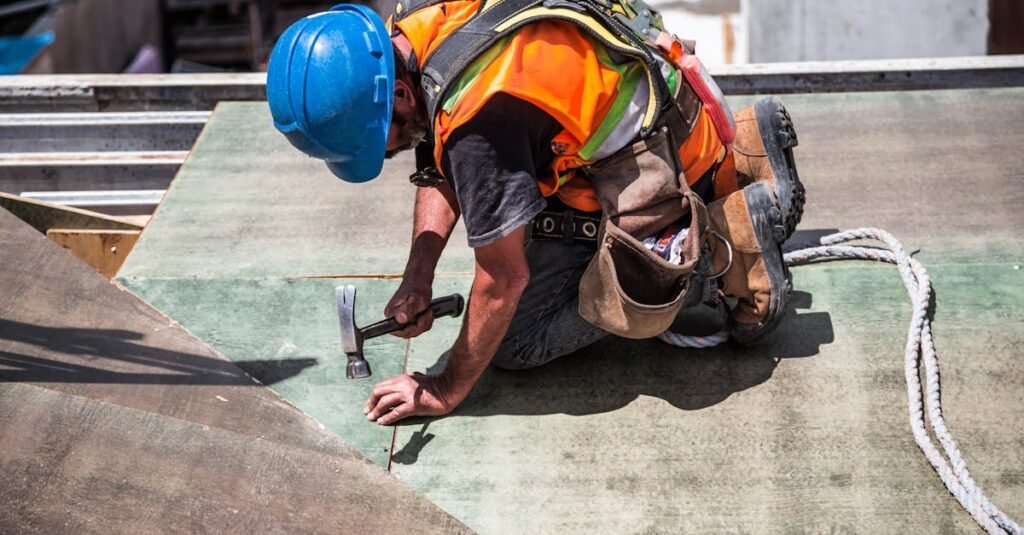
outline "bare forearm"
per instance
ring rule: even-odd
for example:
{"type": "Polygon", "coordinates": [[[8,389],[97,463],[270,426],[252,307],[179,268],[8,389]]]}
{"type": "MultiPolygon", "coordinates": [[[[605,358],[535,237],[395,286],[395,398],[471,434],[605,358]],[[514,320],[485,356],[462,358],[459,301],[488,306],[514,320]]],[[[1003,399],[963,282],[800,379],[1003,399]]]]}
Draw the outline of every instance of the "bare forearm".
{"type": "MultiPolygon", "coordinates": [[[[525,230],[520,228],[494,243],[475,249],[476,267],[469,303],[460,334],[453,348],[445,369],[440,375],[403,374],[378,383],[363,408],[368,419],[386,425],[410,416],[447,414],[463,401],[492,359],[505,335],[529,278],[529,269],[524,250],[525,230]]],[[[388,308],[397,307],[411,318],[429,302],[429,283],[425,295],[422,290],[404,295],[401,289],[388,308]]],[[[432,227],[440,218],[417,219],[417,235],[421,237],[432,234],[446,238],[452,224],[432,227]]],[[[413,336],[428,329],[430,325],[418,323],[404,335],[413,336]]],[[[402,285],[410,284],[410,273],[408,269],[402,285]]],[[[436,261],[435,256],[430,268],[431,277],[436,261]]],[[[429,204],[417,204],[417,212],[429,204]]],[[[426,245],[421,245],[428,253],[434,251],[426,245]]],[[[421,314],[419,318],[430,318],[430,314],[421,314]]]]}
{"type": "Polygon", "coordinates": [[[459,211],[454,192],[448,184],[437,188],[418,188],[414,214],[414,224],[411,249],[405,272],[405,276],[426,277],[431,280],[438,261],[459,216],[459,211]]]}
{"type": "Polygon", "coordinates": [[[446,367],[442,375],[442,383],[448,387],[453,402],[457,404],[467,395],[492,360],[509,327],[528,277],[527,272],[490,274],[478,266],[471,292],[468,310],[459,336],[453,347],[446,367]]]}

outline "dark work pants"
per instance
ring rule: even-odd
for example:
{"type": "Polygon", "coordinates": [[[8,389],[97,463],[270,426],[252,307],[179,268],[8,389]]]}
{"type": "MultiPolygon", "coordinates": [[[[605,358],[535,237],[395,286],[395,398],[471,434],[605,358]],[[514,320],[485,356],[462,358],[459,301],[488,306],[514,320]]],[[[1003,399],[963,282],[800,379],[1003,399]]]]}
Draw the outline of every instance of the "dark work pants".
{"type": "Polygon", "coordinates": [[[525,247],[530,273],[530,280],[522,295],[508,331],[492,362],[497,367],[515,370],[536,367],[587,346],[605,337],[609,334],[584,320],[578,313],[578,284],[597,246],[591,242],[567,242],[560,240],[530,240],[525,247]]]}

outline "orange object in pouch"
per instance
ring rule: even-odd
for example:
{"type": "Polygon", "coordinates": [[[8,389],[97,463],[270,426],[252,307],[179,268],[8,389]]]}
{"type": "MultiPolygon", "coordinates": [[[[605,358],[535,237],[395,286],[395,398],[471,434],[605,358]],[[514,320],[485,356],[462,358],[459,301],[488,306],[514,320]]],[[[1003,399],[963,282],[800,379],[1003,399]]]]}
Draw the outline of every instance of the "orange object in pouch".
{"type": "Polygon", "coordinates": [[[726,145],[731,145],[735,137],[735,123],[730,109],[719,86],[711,77],[697,56],[692,54],[688,54],[684,46],[673,36],[663,31],[655,39],[655,44],[664,51],[666,56],[680,68],[686,80],[702,102],[704,110],[709,116],[722,143],[726,145]]]}

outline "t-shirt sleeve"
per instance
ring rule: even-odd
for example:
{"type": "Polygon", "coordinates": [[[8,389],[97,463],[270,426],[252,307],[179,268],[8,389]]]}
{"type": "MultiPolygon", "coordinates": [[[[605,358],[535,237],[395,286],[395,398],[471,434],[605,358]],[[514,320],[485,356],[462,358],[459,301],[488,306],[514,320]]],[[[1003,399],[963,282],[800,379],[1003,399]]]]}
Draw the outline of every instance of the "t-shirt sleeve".
{"type": "Polygon", "coordinates": [[[454,186],[468,235],[469,246],[475,248],[490,244],[508,235],[537,216],[547,206],[537,184],[538,174],[549,168],[553,158],[550,142],[562,127],[550,115],[525,101],[503,94],[497,94],[473,118],[450,135],[442,153],[442,168],[454,186]]]}

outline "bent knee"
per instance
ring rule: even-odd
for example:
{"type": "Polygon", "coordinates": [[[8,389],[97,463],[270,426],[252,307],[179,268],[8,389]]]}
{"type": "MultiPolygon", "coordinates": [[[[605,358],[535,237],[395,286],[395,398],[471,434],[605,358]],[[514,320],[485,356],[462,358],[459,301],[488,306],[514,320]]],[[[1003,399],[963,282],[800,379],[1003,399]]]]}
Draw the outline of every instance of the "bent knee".
{"type": "Polygon", "coordinates": [[[543,344],[533,343],[517,344],[515,340],[504,340],[492,360],[491,364],[496,367],[504,370],[515,371],[523,370],[533,368],[541,365],[546,362],[543,357],[546,353],[546,349],[543,344]]]}

